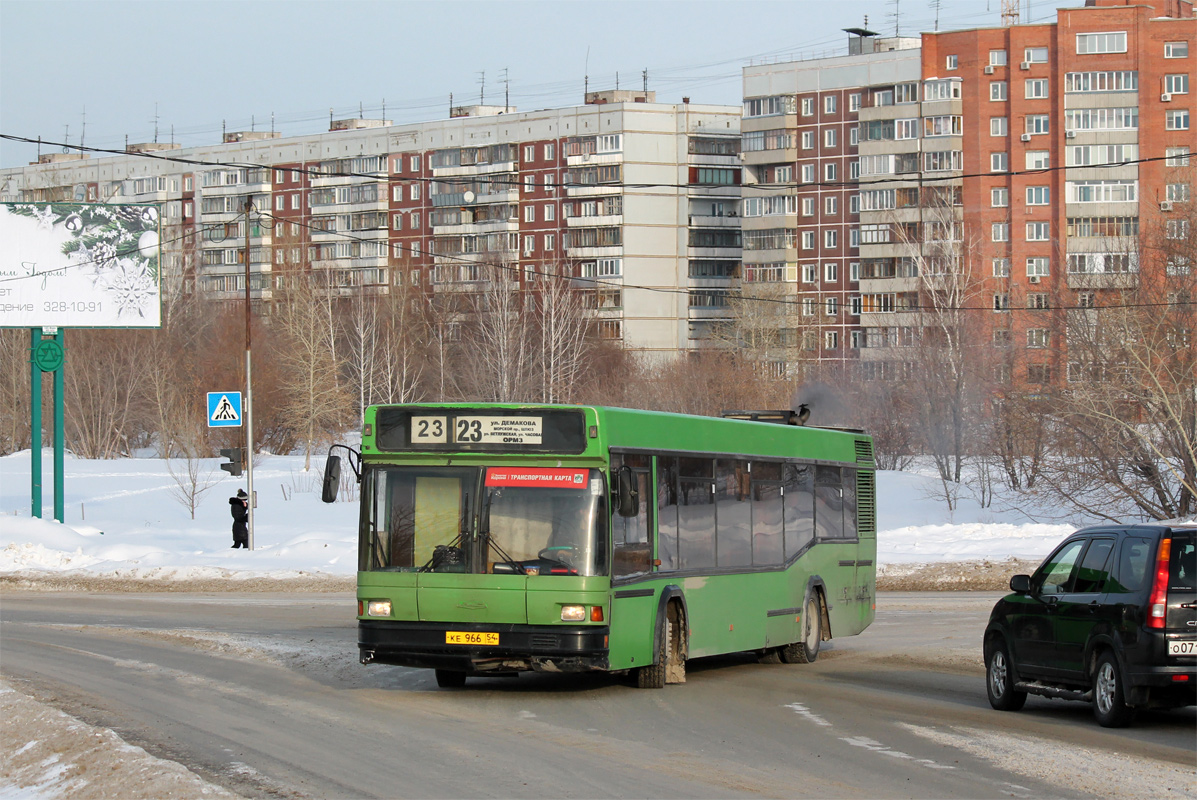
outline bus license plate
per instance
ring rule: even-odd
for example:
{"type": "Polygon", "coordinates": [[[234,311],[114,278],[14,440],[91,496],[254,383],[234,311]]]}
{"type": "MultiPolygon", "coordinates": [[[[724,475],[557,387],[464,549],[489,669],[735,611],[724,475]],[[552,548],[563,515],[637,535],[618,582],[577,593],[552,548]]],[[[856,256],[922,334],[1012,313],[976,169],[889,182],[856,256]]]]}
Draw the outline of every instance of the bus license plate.
{"type": "Polygon", "coordinates": [[[1197,655],[1197,640],[1174,640],[1168,642],[1168,655],[1197,655]]]}
{"type": "Polygon", "coordinates": [[[474,645],[497,646],[499,643],[499,634],[496,632],[460,632],[448,631],[446,634],[446,644],[465,645],[474,645]]]}

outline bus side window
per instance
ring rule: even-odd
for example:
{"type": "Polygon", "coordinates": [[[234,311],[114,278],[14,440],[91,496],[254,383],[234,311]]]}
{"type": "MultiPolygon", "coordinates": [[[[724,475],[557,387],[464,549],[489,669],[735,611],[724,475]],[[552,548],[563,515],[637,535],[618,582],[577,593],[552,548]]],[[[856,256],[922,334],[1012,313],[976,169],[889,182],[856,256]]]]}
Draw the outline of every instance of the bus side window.
{"type": "Polygon", "coordinates": [[[612,513],[613,545],[613,577],[651,573],[652,550],[649,523],[649,494],[650,460],[647,456],[628,454],[621,455],[613,454],[611,461],[613,476],[622,465],[632,468],[636,487],[640,498],[638,515],[634,517],[624,517],[612,513]]]}
{"type": "Polygon", "coordinates": [[[714,503],[714,483],[713,460],[709,458],[679,458],[678,541],[678,568],[689,569],[707,569],[715,566],[715,544],[716,510],[714,503]]]}
{"type": "Polygon", "coordinates": [[[810,465],[796,464],[786,464],[784,472],[784,496],[783,500],[784,520],[785,558],[789,561],[811,542],[814,536],[815,515],[814,500],[814,467],[810,465]]]}
{"type": "Polygon", "coordinates": [[[850,539],[858,539],[859,531],[857,511],[857,470],[853,468],[843,468],[843,537],[850,539]]]}
{"type": "Polygon", "coordinates": [[[816,470],[816,486],[815,490],[816,508],[815,518],[817,539],[827,538],[834,539],[843,538],[843,500],[841,471],[840,467],[818,466],[816,470]]]}
{"type": "Polygon", "coordinates": [[[784,563],[783,537],[782,463],[753,461],[752,466],[752,506],[753,564],[757,566],[778,565],[784,563]]]}
{"type": "Polygon", "coordinates": [[[745,460],[721,459],[716,461],[716,560],[719,567],[748,566],[752,564],[752,526],[749,463],[745,460]]]}
{"type": "Polygon", "coordinates": [[[657,557],[661,562],[660,570],[675,570],[679,568],[678,553],[678,530],[677,459],[673,457],[657,457],[657,512],[658,553],[657,557]]]}

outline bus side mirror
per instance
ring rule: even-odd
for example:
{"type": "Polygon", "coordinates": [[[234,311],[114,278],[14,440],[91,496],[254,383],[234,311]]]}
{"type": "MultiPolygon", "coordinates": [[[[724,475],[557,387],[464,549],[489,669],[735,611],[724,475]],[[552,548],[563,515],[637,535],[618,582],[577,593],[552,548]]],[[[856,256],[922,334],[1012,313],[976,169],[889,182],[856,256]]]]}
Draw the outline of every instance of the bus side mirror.
{"type": "Polygon", "coordinates": [[[634,474],[631,468],[626,465],[619,467],[616,474],[617,492],[617,511],[620,516],[627,517],[634,517],[639,515],[639,494],[634,474]]]}
{"type": "Polygon", "coordinates": [[[330,454],[327,458],[324,474],[322,490],[322,501],[325,503],[332,503],[336,501],[340,482],[340,457],[330,454]]]}

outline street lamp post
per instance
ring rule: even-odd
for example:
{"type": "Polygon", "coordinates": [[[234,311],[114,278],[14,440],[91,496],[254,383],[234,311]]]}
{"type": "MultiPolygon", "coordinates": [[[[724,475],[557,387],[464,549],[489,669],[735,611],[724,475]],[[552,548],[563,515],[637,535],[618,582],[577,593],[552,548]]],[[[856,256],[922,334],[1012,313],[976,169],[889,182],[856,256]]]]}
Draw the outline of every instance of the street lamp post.
{"type": "Polygon", "coordinates": [[[251,552],[254,548],[254,514],[256,502],[253,480],[253,448],[254,444],[253,423],[252,367],[251,362],[251,300],[250,277],[250,226],[252,206],[252,194],[245,197],[245,256],[245,401],[244,416],[246,438],[245,459],[247,480],[248,508],[247,530],[248,534],[248,546],[251,552]]]}

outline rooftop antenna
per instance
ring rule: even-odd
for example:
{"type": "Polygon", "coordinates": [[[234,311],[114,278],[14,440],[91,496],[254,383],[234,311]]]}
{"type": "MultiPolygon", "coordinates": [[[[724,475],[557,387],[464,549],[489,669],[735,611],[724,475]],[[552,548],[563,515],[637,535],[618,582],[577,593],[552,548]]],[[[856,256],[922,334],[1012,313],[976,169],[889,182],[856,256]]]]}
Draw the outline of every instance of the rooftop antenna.
{"type": "Polygon", "coordinates": [[[510,111],[509,100],[509,68],[503,68],[501,80],[505,87],[504,102],[504,112],[506,113],[510,111]]]}
{"type": "Polygon", "coordinates": [[[255,115],[251,115],[251,131],[254,131],[256,127],[256,119],[255,115]]]}
{"type": "Polygon", "coordinates": [[[272,110],[271,115],[271,132],[272,138],[275,133],[275,114],[272,110]]]}
{"type": "Polygon", "coordinates": [[[332,107],[331,106],[329,111],[330,125],[330,129],[333,123],[334,111],[332,107]]]}
{"type": "Polygon", "coordinates": [[[222,119],[222,142],[227,135],[227,121],[222,119]]]}
{"type": "Polygon", "coordinates": [[[82,119],[82,123],[80,139],[80,147],[83,148],[85,140],[86,120],[86,110],[85,105],[83,109],[82,119]]]}
{"type": "Polygon", "coordinates": [[[893,10],[887,14],[894,19],[894,36],[895,38],[900,36],[900,0],[890,0],[893,10]]]}
{"type": "Polygon", "coordinates": [[[480,96],[480,105],[485,105],[485,70],[479,72],[480,96]]]}
{"type": "Polygon", "coordinates": [[[939,18],[942,2],[942,0],[931,0],[930,5],[934,9],[935,15],[934,26],[934,30],[938,32],[939,26],[939,18]]]}
{"type": "Polygon", "coordinates": [[[385,107],[386,109],[385,96],[382,100],[381,113],[382,120],[385,122],[386,120],[386,112],[385,107]]]}
{"type": "Polygon", "coordinates": [[[590,45],[587,49],[584,67],[584,102],[588,93],[588,64],[590,45]]]}
{"type": "Polygon", "coordinates": [[[1020,24],[1020,0],[1002,0],[1001,14],[1002,16],[1002,26],[1007,27],[1020,24]]]}
{"type": "Polygon", "coordinates": [[[452,117],[453,111],[453,94],[451,91],[449,94],[449,116],[452,117]]]}
{"type": "Polygon", "coordinates": [[[648,90],[647,88],[648,80],[648,71],[646,67],[642,72],[643,86],[643,91],[647,97],[648,90]]]}
{"type": "Polygon", "coordinates": [[[359,119],[364,119],[364,109],[363,104],[360,100],[359,103],[359,119]]]}
{"type": "Polygon", "coordinates": [[[154,143],[158,143],[158,135],[159,129],[158,130],[159,119],[158,108],[158,104],[156,101],[155,105],[154,126],[154,143]]]}
{"type": "Polygon", "coordinates": [[[69,124],[66,124],[64,132],[64,144],[62,148],[62,152],[66,153],[70,152],[69,143],[69,124]]]}
{"type": "Polygon", "coordinates": [[[173,146],[175,143],[174,131],[173,124],[171,126],[171,145],[173,146]]]}
{"type": "Polygon", "coordinates": [[[617,92],[619,89],[619,75],[618,70],[615,74],[615,88],[617,92]]]}

